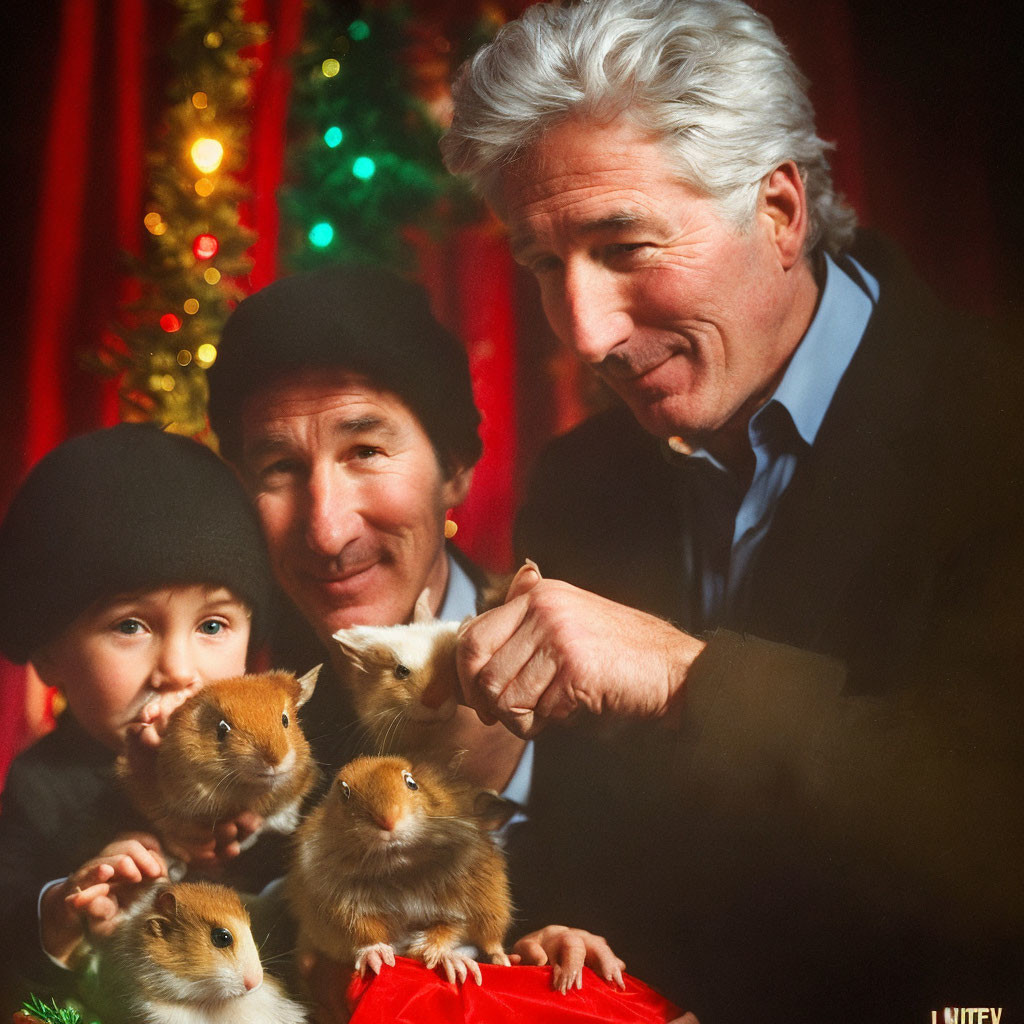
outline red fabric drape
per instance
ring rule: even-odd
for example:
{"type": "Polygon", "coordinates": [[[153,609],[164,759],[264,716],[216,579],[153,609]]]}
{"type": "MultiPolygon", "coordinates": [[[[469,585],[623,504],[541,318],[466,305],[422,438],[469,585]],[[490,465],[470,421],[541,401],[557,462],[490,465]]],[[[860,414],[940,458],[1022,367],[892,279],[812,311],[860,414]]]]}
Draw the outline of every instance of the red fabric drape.
{"type": "Polygon", "coordinates": [[[65,357],[62,335],[65,324],[70,321],[77,280],[75,263],[81,258],[85,180],[80,170],[86,163],[88,143],[88,121],[81,115],[89,106],[93,84],[94,36],[97,12],[95,0],[70,0],[65,4],[52,115],[44,159],[41,210],[32,263],[35,271],[29,302],[29,321],[27,391],[31,395],[22,464],[26,469],[66,436],[67,422],[61,376],[56,371],[65,357]],[[51,242],[58,237],[63,243],[55,247],[51,242]]]}
{"type": "Polygon", "coordinates": [[[518,1024],[524,1020],[539,1024],[662,1024],[680,1015],[680,1010],[649,987],[626,974],[624,992],[607,984],[588,968],[584,968],[583,987],[562,995],[551,988],[551,967],[500,967],[481,964],[482,984],[478,986],[472,980],[458,986],[447,982],[437,973],[410,959],[398,957],[394,968],[384,968],[379,976],[354,977],[347,994],[354,1024],[518,1024]]]}

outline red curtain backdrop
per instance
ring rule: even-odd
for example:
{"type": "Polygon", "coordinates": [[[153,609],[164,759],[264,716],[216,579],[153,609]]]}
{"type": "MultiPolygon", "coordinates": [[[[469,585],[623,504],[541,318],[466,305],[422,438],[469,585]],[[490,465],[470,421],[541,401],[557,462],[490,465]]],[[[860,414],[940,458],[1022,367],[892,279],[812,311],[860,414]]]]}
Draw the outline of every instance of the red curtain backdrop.
{"type": "MultiPolygon", "coordinates": [[[[139,250],[145,182],[145,152],[160,120],[167,69],[162,47],[174,26],[173,5],[142,0],[43,0],[5,12],[3,83],[10,119],[5,135],[3,272],[0,282],[6,340],[0,384],[0,510],[27,469],[63,438],[117,420],[115,387],[83,369],[78,355],[94,346],[131,290],[121,273],[119,252],[139,250]]],[[[837,182],[865,221],[901,241],[931,282],[961,307],[1021,319],[1022,264],[1016,243],[1024,228],[1018,194],[1016,56],[1010,49],[1017,36],[994,1],[894,5],[878,0],[758,0],[754,5],[770,16],[809,78],[822,134],[838,144],[833,161],[837,182]]],[[[460,544],[487,566],[507,566],[511,519],[525,472],[541,443],[585,414],[583,375],[572,359],[556,349],[540,313],[533,284],[514,267],[493,224],[467,229],[445,249],[420,243],[422,275],[440,318],[461,335],[470,354],[487,452],[477,470],[472,495],[457,515],[460,544]]],[[[254,192],[243,217],[258,233],[250,287],[259,288],[278,276],[276,189],[281,179],[290,77],[287,59],[302,37],[302,0],[248,0],[247,16],[271,28],[254,83],[252,136],[246,177],[254,192]]],[[[24,672],[0,663],[0,773],[28,734],[24,672]]],[[[412,7],[427,24],[450,28],[467,18],[462,0],[421,0],[412,7]]],[[[527,6],[525,0],[506,0],[509,15],[527,6]]]]}

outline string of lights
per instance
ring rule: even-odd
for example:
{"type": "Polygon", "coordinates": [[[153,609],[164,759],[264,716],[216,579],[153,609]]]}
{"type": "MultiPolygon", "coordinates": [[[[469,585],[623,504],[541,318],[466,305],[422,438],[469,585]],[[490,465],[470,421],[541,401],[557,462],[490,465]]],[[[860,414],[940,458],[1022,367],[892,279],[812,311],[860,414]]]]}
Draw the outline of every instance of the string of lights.
{"type": "Polygon", "coordinates": [[[239,222],[239,203],[247,196],[236,175],[245,163],[249,121],[249,81],[257,61],[241,52],[263,41],[264,27],[244,20],[241,0],[176,0],[181,16],[169,49],[174,72],[168,92],[168,106],[149,159],[149,191],[145,206],[146,252],[131,262],[130,271],[139,283],[139,298],[123,307],[115,335],[98,355],[106,372],[118,375],[123,419],[151,419],[177,432],[209,438],[206,417],[207,388],[205,370],[215,362],[219,332],[234,302],[244,294],[240,283],[252,265],[246,254],[255,237],[239,222]]]}
{"type": "MultiPolygon", "coordinates": [[[[308,8],[303,46],[297,58],[290,114],[287,185],[280,194],[284,224],[281,249],[289,266],[298,270],[336,262],[383,264],[397,270],[410,270],[413,254],[402,233],[411,225],[441,230],[439,214],[449,214],[453,183],[444,171],[437,146],[442,126],[431,106],[416,88],[416,71],[424,55],[414,53],[416,26],[408,11],[395,4],[340,5],[315,2],[308,8]]],[[[441,64],[446,87],[449,71],[449,43],[437,32],[430,37],[430,57],[441,64]]]]}

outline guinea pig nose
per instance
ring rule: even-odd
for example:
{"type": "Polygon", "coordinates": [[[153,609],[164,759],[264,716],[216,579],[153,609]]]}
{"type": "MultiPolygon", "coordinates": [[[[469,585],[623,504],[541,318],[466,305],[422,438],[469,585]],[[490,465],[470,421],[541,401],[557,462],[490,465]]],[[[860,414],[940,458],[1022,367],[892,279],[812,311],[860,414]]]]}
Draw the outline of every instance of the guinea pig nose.
{"type": "Polygon", "coordinates": [[[425,707],[432,710],[438,710],[453,694],[453,680],[442,677],[435,678],[424,690],[420,696],[420,703],[425,707]]]}
{"type": "Polygon", "coordinates": [[[262,967],[257,964],[254,968],[245,972],[243,977],[243,981],[246,991],[249,992],[259,988],[263,980],[263,974],[262,967]]]}
{"type": "Polygon", "coordinates": [[[396,809],[391,811],[379,813],[374,815],[374,821],[381,830],[386,831],[393,831],[398,823],[399,813],[396,809]]]}

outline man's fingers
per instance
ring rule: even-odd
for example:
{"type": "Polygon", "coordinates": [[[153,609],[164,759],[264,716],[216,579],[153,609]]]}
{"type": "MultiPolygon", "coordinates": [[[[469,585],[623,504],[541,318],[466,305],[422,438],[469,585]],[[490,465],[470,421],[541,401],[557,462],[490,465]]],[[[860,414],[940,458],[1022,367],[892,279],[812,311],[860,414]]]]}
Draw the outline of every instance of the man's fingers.
{"type": "Polygon", "coordinates": [[[492,715],[492,709],[508,682],[528,659],[531,651],[524,646],[518,634],[528,610],[527,600],[522,597],[466,621],[460,628],[456,658],[458,675],[465,703],[482,715],[492,715]]]}
{"type": "Polygon", "coordinates": [[[557,961],[561,969],[560,981],[562,993],[573,987],[582,988],[582,970],[585,962],[587,951],[586,945],[582,938],[570,931],[562,936],[557,961]]]}
{"type": "Polygon", "coordinates": [[[518,955],[522,963],[530,965],[543,966],[548,963],[548,956],[542,944],[535,939],[527,937],[516,943],[514,947],[515,952],[513,956],[518,955]]]}
{"type": "Polygon", "coordinates": [[[603,978],[621,989],[625,988],[622,972],[625,968],[625,962],[615,955],[604,939],[595,936],[591,944],[591,949],[587,959],[588,965],[603,978]]]}
{"type": "Polygon", "coordinates": [[[534,587],[542,579],[538,566],[532,560],[527,559],[524,564],[515,574],[509,586],[505,599],[506,603],[526,593],[534,587]]]}

